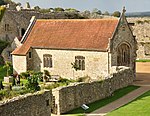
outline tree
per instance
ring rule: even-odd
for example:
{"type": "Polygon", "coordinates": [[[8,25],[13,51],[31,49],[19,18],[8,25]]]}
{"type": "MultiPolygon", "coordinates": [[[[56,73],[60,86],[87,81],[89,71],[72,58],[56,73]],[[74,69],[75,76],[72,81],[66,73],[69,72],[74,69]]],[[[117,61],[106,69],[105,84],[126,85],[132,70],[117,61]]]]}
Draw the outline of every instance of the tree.
{"type": "Polygon", "coordinates": [[[115,17],[120,17],[121,13],[119,11],[116,11],[111,15],[115,17]]]}
{"type": "Polygon", "coordinates": [[[71,63],[73,69],[75,69],[75,71],[79,70],[79,68],[75,62],[71,63]]]}
{"type": "Polygon", "coordinates": [[[0,5],[0,22],[2,18],[6,9],[5,7],[1,7],[0,5]]]}
{"type": "Polygon", "coordinates": [[[6,73],[7,71],[6,76],[8,77],[10,72],[11,72],[12,67],[12,63],[11,62],[7,62],[6,60],[4,67],[3,65],[3,68],[6,68],[6,73]]]}
{"type": "Polygon", "coordinates": [[[3,1],[5,0],[0,0],[0,5],[4,5],[7,4],[3,1]]]}
{"type": "Polygon", "coordinates": [[[95,8],[92,10],[92,14],[96,14],[101,15],[102,13],[99,9],[95,8]]]}
{"type": "Polygon", "coordinates": [[[89,18],[91,13],[90,12],[89,10],[86,10],[82,12],[83,17],[88,18],[89,18]]]}
{"type": "Polygon", "coordinates": [[[109,12],[107,10],[106,12],[105,10],[104,15],[109,16],[109,12]]]}
{"type": "Polygon", "coordinates": [[[29,2],[26,2],[26,8],[30,9],[31,8],[29,2]]]}
{"type": "Polygon", "coordinates": [[[39,6],[35,6],[34,9],[39,11],[40,9],[40,7],[39,6]]]}
{"type": "Polygon", "coordinates": [[[38,81],[38,75],[31,75],[33,76],[29,77],[27,82],[25,86],[27,89],[35,91],[39,91],[40,89],[40,87],[38,81]]]}
{"type": "Polygon", "coordinates": [[[56,7],[58,8],[54,8],[55,13],[56,12],[60,12],[64,11],[64,9],[60,7],[56,7]]]}
{"type": "Polygon", "coordinates": [[[72,8],[68,8],[66,9],[65,10],[65,11],[70,12],[80,12],[76,9],[72,8]]]}

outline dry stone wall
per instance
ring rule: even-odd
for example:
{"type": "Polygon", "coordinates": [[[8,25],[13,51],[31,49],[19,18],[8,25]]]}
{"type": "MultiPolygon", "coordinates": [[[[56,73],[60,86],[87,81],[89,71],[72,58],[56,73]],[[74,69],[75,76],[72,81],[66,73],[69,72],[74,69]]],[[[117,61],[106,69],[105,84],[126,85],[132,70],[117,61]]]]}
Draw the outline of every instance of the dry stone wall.
{"type": "Polygon", "coordinates": [[[32,94],[28,94],[21,96],[19,96],[9,100],[0,102],[0,116],[50,116],[51,114],[51,91],[45,91],[43,92],[42,91],[32,94]]]}
{"type": "Polygon", "coordinates": [[[125,68],[127,69],[116,69],[119,70],[112,74],[109,78],[104,81],[99,82],[83,83],[78,83],[64,87],[53,89],[52,94],[53,94],[53,98],[55,98],[55,100],[53,99],[54,102],[52,103],[56,103],[52,106],[52,113],[54,113],[58,115],[79,107],[83,104],[88,104],[104,98],[111,96],[114,91],[121,88],[125,87],[129,85],[133,82],[134,78],[134,76],[132,70],[129,68],[125,68]]]}

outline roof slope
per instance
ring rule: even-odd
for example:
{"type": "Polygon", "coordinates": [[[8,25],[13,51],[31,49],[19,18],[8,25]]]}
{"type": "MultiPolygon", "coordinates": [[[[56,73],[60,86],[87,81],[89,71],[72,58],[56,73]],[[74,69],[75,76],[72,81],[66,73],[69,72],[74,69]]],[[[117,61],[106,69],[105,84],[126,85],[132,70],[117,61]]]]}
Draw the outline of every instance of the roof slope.
{"type": "Polygon", "coordinates": [[[72,19],[50,20],[38,19],[40,20],[36,20],[35,24],[32,29],[22,46],[16,49],[12,54],[16,54],[25,55],[31,47],[49,48],[60,49],[67,49],[96,50],[106,50],[108,46],[109,38],[111,38],[116,28],[118,23],[118,19],[72,19]]]}

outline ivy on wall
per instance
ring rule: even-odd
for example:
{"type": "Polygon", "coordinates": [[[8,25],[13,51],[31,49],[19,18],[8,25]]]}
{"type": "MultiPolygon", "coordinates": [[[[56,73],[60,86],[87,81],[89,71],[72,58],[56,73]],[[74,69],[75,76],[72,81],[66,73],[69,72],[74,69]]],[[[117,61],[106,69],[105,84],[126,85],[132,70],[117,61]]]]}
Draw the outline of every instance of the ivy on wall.
{"type": "Polygon", "coordinates": [[[4,14],[6,8],[1,6],[0,7],[0,22],[4,14]]]}

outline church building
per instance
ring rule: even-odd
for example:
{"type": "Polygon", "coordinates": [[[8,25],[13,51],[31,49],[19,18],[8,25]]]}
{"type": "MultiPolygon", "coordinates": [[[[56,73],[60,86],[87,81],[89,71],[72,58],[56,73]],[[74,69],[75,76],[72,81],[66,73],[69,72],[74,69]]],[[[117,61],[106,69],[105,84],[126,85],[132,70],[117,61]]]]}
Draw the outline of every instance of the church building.
{"type": "Polygon", "coordinates": [[[28,70],[41,71],[48,70],[51,75],[57,75],[64,78],[69,78],[76,79],[79,77],[89,76],[93,79],[97,79],[101,77],[105,77],[106,75],[110,74],[111,68],[114,66],[124,66],[131,67],[135,72],[135,61],[136,57],[137,43],[131,29],[129,24],[126,19],[125,14],[125,10],[124,8],[120,18],[94,19],[37,19],[33,19],[21,41],[21,45],[12,52],[13,58],[13,66],[14,72],[19,74],[28,70]]]}

